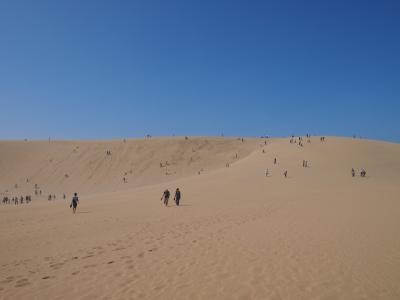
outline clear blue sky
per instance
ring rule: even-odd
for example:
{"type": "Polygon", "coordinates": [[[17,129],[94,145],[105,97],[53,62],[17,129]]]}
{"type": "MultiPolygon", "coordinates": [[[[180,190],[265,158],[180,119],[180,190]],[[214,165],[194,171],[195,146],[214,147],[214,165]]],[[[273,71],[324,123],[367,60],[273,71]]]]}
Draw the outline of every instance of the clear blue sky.
{"type": "Polygon", "coordinates": [[[258,136],[262,135],[283,136],[293,134],[355,135],[400,142],[400,1],[289,0],[269,1],[150,1],[52,1],[0,0],[0,139],[44,139],[48,138],[67,139],[141,137],[148,133],[154,135],[211,135],[258,136]]]}

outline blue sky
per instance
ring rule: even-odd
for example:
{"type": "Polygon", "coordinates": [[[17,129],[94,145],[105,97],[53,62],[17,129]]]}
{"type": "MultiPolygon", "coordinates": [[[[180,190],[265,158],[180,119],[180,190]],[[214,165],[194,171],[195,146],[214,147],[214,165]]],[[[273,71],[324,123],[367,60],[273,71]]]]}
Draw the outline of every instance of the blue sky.
{"type": "Polygon", "coordinates": [[[353,135],[400,142],[400,1],[301,1],[293,0],[271,1],[78,1],[8,1],[0,0],[0,139],[45,139],[49,137],[60,139],[101,139],[155,135],[184,135],[283,136],[294,134],[353,135]]]}

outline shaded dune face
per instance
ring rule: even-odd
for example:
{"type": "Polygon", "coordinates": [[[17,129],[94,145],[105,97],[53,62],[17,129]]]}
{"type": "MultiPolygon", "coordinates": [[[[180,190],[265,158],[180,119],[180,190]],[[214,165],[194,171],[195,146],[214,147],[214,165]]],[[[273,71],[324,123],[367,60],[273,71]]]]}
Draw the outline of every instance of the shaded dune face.
{"type": "Polygon", "coordinates": [[[44,189],[58,193],[77,190],[81,195],[77,213],[73,215],[66,202],[57,200],[50,203],[43,198],[33,198],[32,204],[23,206],[0,205],[0,298],[9,299],[302,299],[400,299],[400,255],[400,144],[329,137],[322,143],[318,137],[312,137],[309,144],[305,138],[302,147],[285,139],[254,139],[194,138],[190,137],[124,141],[83,142],[0,142],[0,189],[14,189],[14,184],[19,183],[18,189],[30,191],[36,180],[44,189]],[[172,195],[168,208],[164,206],[159,197],[167,187],[172,195]],[[174,191],[178,186],[183,194],[178,208],[173,201],[174,191]],[[359,176],[362,169],[366,169],[366,177],[359,176]],[[32,181],[23,182],[28,173],[32,181]]]}

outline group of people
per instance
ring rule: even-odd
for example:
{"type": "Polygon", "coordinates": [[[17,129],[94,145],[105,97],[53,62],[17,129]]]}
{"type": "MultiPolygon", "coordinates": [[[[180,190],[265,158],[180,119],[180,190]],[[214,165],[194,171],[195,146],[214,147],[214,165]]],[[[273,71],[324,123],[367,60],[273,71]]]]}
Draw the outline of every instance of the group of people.
{"type": "MultiPolygon", "coordinates": [[[[53,195],[49,194],[48,197],[48,201],[55,200],[56,200],[56,196],[54,193],[53,195]]],[[[66,197],[65,192],[62,197],[64,200],[66,197]]]]}
{"type": "MultiPolygon", "coordinates": [[[[366,175],[366,172],[364,168],[362,168],[360,172],[360,176],[363,177],[367,176],[366,175]]],[[[351,170],[351,173],[352,177],[355,177],[356,173],[353,167],[351,170]]]]}
{"type": "Polygon", "coordinates": [[[14,197],[10,198],[6,196],[4,197],[3,198],[2,203],[5,204],[12,204],[16,205],[20,204],[24,204],[24,200],[25,202],[25,204],[29,204],[32,200],[30,195],[28,195],[24,197],[22,196],[18,197],[14,197]]]}
{"type": "MultiPolygon", "coordinates": [[[[163,202],[165,206],[168,206],[169,199],[170,197],[170,193],[168,189],[166,189],[163,193],[163,194],[160,201],[164,200],[163,202]]],[[[181,193],[178,187],[175,192],[174,200],[176,204],[176,206],[178,206],[180,205],[181,193]]]]}

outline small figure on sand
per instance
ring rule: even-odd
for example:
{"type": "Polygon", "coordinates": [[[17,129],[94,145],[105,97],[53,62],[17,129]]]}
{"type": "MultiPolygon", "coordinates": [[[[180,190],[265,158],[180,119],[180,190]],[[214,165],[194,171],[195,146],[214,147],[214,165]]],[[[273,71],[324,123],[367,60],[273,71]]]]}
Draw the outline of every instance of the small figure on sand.
{"type": "Polygon", "coordinates": [[[287,178],[287,170],[285,170],[284,173],[284,177],[287,178]]]}
{"type": "Polygon", "coordinates": [[[78,196],[76,192],[75,192],[70,205],[70,209],[72,206],[73,210],[74,215],[75,214],[77,206],[79,202],[78,196]]]}
{"type": "Polygon", "coordinates": [[[274,162],[272,163],[276,164],[277,163],[277,159],[275,158],[274,157],[274,162]]]}
{"type": "Polygon", "coordinates": [[[352,177],[355,177],[355,171],[353,167],[351,170],[351,173],[352,177]]]}
{"type": "Polygon", "coordinates": [[[181,197],[181,193],[178,187],[175,192],[175,194],[174,199],[177,206],[179,206],[179,204],[181,197]]]}
{"type": "Polygon", "coordinates": [[[269,169],[267,167],[265,174],[266,177],[268,177],[269,173],[269,169]]]}
{"type": "Polygon", "coordinates": [[[164,198],[164,205],[167,206],[168,206],[169,196],[170,198],[170,193],[168,189],[166,189],[163,193],[162,197],[161,198],[162,201],[164,198]]]}
{"type": "Polygon", "coordinates": [[[362,169],[360,173],[361,178],[362,177],[365,177],[366,176],[366,172],[365,169],[362,169]]]}

